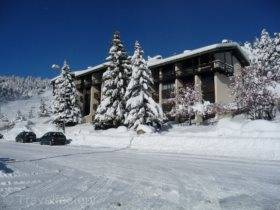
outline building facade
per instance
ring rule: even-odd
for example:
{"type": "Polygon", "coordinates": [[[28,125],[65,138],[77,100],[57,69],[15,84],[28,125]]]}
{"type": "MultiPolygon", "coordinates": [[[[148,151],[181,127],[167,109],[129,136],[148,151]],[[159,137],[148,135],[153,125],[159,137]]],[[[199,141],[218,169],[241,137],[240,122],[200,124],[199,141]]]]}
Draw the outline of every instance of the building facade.
{"type": "MultiPolygon", "coordinates": [[[[170,104],[166,102],[171,96],[171,94],[180,88],[186,86],[192,86],[197,88],[203,99],[212,103],[217,103],[226,104],[232,102],[233,99],[230,92],[231,77],[239,72],[240,68],[249,65],[249,61],[246,55],[238,44],[234,42],[229,43],[222,43],[212,45],[189,51],[186,51],[180,54],[165,58],[151,59],[148,61],[148,65],[152,72],[154,81],[153,97],[162,107],[164,112],[171,110],[170,104]]],[[[74,72],[77,88],[79,92],[80,104],[83,117],[83,122],[92,122],[97,108],[100,102],[102,96],[101,92],[102,82],[102,75],[106,68],[106,62],[97,66],[88,68],[89,69],[74,72]]]]}

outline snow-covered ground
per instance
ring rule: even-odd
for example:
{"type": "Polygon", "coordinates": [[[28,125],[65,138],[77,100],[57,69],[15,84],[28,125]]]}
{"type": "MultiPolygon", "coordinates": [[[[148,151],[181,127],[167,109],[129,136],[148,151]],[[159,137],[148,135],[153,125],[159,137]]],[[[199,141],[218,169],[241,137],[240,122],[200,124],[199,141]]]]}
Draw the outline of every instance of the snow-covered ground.
{"type": "MultiPolygon", "coordinates": [[[[167,152],[209,156],[217,156],[265,160],[280,160],[280,120],[271,121],[259,120],[254,121],[248,120],[239,115],[238,117],[221,119],[217,124],[205,126],[196,126],[174,125],[169,130],[158,133],[149,133],[138,135],[133,131],[129,131],[126,127],[121,127],[114,129],[96,131],[91,124],[83,124],[72,127],[66,128],[66,137],[72,140],[70,145],[78,145],[96,147],[122,148],[127,147],[138,150],[167,152]]],[[[20,131],[29,129],[35,132],[39,138],[47,131],[58,130],[51,122],[51,118],[40,118],[36,117],[27,121],[17,122],[13,129],[1,131],[5,138],[5,140],[14,141],[15,137],[20,131]]],[[[39,108],[41,97],[49,98],[48,102],[52,101],[50,91],[43,95],[34,97],[28,100],[15,101],[2,106],[2,112],[6,113],[10,119],[13,119],[17,110],[21,109],[23,113],[27,114],[32,105],[36,111],[39,108]]]]}
{"type": "MultiPolygon", "coordinates": [[[[72,140],[70,145],[64,146],[42,146],[37,143],[27,144],[15,143],[14,138],[22,130],[33,130],[39,137],[48,131],[58,130],[51,122],[51,118],[41,118],[35,117],[27,121],[16,122],[14,128],[0,131],[4,135],[4,139],[0,141],[0,209],[113,209],[117,208],[128,209],[280,209],[280,177],[280,124],[279,119],[271,122],[261,120],[251,121],[239,116],[233,119],[227,118],[220,120],[217,124],[206,126],[195,126],[174,125],[167,131],[138,135],[124,127],[102,131],[96,131],[91,124],[83,124],[67,128],[66,133],[67,138],[72,140]]],[[[37,111],[42,97],[48,98],[51,102],[51,91],[27,100],[16,101],[3,105],[1,111],[8,115],[9,119],[14,119],[17,109],[27,115],[32,105],[37,111]]]]}
{"type": "Polygon", "coordinates": [[[96,148],[80,146],[42,146],[38,144],[24,144],[12,142],[1,142],[0,147],[0,209],[78,209],[205,209],[255,209],[280,209],[280,176],[279,178],[280,168],[279,162],[267,161],[248,161],[225,158],[208,158],[201,156],[138,151],[126,148],[117,149],[107,148],[96,148]]]}

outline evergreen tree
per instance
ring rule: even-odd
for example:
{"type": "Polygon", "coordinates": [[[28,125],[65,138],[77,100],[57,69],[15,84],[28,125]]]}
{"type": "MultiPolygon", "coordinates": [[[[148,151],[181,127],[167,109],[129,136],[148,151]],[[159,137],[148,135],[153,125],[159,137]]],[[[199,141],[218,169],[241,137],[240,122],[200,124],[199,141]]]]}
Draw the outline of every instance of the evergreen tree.
{"type": "Polygon", "coordinates": [[[6,115],[2,113],[0,113],[0,122],[9,122],[9,119],[8,119],[7,115],[6,115]]]}
{"type": "Polygon", "coordinates": [[[41,97],[40,103],[38,115],[40,117],[48,117],[49,115],[50,114],[44,99],[42,98],[41,97]]]}
{"type": "Polygon", "coordinates": [[[130,73],[129,65],[130,66],[126,51],[125,51],[118,32],[113,35],[112,45],[109,51],[109,55],[107,58],[108,64],[107,69],[104,73],[102,79],[103,84],[102,91],[102,97],[101,102],[97,109],[94,121],[96,129],[105,129],[115,127],[122,125],[124,121],[125,107],[125,103],[124,98],[127,81],[130,73]]]}
{"type": "Polygon", "coordinates": [[[25,114],[24,116],[20,110],[18,110],[15,117],[15,121],[26,121],[26,119],[25,114]]]}
{"type": "Polygon", "coordinates": [[[29,111],[28,115],[28,119],[30,119],[34,118],[34,107],[32,106],[29,111]]]}
{"type": "Polygon", "coordinates": [[[151,87],[153,83],[152,75],[151,71],[148,67],[146,62],[143,56],[144,53],[140,46],[140,45],[137,41],[135,44],[135,50],[134,54],[131,59],[132,65],[132,73],[130,81],[127,88],[125,96],[126,101],[126,108],[128,112],[125,118],[125,124],[134,129],[138,129],[136,128],[140,125],[162,126],[163,118],[163,113],[160,106],[153,100],[151,92],[151,87]]]}
{"type": "Polygon", "coordinates": [[[74,125],[80,122],[80,109],[78,104],[78,100],[76,87],[71,73],[69,65],[68,65],[65,60],[63,67],[62,66],[60,77],[55,81],[54,94],[54,123],[58,124],[73,125],[74,125]]]}

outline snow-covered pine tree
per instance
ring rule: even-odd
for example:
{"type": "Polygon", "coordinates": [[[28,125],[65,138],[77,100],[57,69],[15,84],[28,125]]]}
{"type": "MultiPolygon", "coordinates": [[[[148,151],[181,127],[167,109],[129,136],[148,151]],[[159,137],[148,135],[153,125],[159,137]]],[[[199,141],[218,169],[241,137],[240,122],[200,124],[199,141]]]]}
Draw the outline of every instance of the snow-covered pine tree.
{"type": "Polygon", "coordinates": [[[72,125],[74,125],[80,122],[81,116],[80,107],[79,109],[78,100],[76,86],[73,79],[72,75],[70,71],[70,68],[66,61],[64,61],[64,64],[61,70],[61,73],[59,78],[55,80],[54,97],[54,123],[59,124],[72,125]]]}
{"type": "Polygon", "coordinates": [[[127,82],[130,72],[129,66],[130,66],[127,54],[120,39],[120,35],[117,31],[113,36],[112,45],[109,51],[109,55],[107,58],[108,64],[107,69],[104,73],[102,77],[103,86],[102,89],[102,98],[100,104],[97,109],[94,121],[95,127],[97,129],[105,129],[115,127],[122,125],[124,121],[125,109],[125,102],[124,98],[126,87],[127,82]]]}
{"type": "Polygon", "coordinates": [[[41,97],[40,103],[38,115],[40,117],[48,117],[50,114],[47,106],[44,99],[42,98],[41,97]]]}
{"type": "Polygon", "coordinates": [[[29,111],[28,115],[28,119],[30,119],[34,118],[34,106],[32,106],[29,111]]]}
{"type": "Polygon", "coordinates": [[[244,113],[248,115],[250,119],[263,119],[272,120],[275,116],[275,96],[270,89],[271,85],[271,78],[263,75],[263,66],[259,63],[252,63],[249,67],[241,69],[240,73],[236,75],[234,81],[232,85],[232,92],[238,109],[240,113],[244,113]]]}
{"type": "Polygon", "coordinates": [[[180,88],[174,98],[173,98],[169,100],[172,104],[173,106],[169,114],[173,117],[174,117],[180,121],[183,120],[188,120],[189,124],[191,124],[191,120],[194,115],[195,115],[195,111],[193,108],[193,106],[201,101],[200,98],[201,98],[199,92],[194,88],[188,86],[184,88],[180,88]]]}
{"type": "Polygon", "coordinates": [[[19,110],[18,110],[15,117],[15,121],[26,121],[26,116],[22,114],[23,113],[19,110]]]}
{"type": "Polygon", "coordinates": [[[9,122],[9,119],[8,119],[7,115],[6,115],[2,113],[0,113],[0,122],[9,122]]]}
{"type": "Polygon", "coordinates": [[[125,124],[136,130],[139,125],[149,125],[155,127],[161,127],[164,118],[162,110],[160,106],[153,100],[151,91],[151,87],[153,83],[152,75],[151,71],[148,67],[146,62],[143,56],[144,53],[140,46],[140,45],[137,41],[135,44],[135,50],[131,60],[132,64],[132,72],[131,79],[129,83],[125,94],[127,114],[125,118],[125,124]]]}

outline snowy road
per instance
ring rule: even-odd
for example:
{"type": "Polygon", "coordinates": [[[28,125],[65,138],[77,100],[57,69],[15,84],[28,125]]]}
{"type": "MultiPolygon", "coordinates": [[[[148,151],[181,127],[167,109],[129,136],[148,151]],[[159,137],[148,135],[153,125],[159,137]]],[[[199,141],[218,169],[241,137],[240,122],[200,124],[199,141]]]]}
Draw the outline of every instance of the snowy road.
{"type": "Polygon", "coordinates": [[[178,154],[149,153],[132,150],[127,148],[116,150],[108,148],[100,148],[96,149],[83,147],[65,146],[56,147],[42,146],[35,144],[24,144],[9,142],[0,142],[0,209],[115,209],[280,209],[280,162],[249,161],[215,158],[210,158],[178,154]]]}

